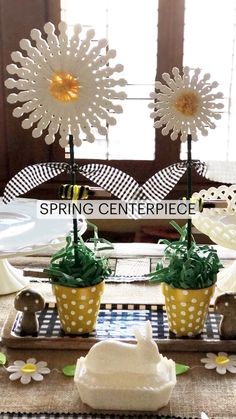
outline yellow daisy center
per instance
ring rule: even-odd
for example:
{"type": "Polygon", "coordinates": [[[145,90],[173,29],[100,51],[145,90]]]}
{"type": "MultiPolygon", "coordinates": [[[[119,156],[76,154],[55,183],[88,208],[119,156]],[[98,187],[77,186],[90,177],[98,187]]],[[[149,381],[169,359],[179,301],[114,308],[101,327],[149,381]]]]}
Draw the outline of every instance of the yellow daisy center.
{"type": "Polygon", "coordinates": [[[198,95],[194,92],[182,92],[182,93],[178,95],[175,101],[174,105],[175,109],[181,113],[186,116],[194,116],[196,113],[198,109],[199,104],[199,100],[198,95]]]}
{"type": "Polygon", "coordinates": [[[225,365],[229,363],[229,359],[228,357],[221,355],[223,356],[216,356],[215,361],[216,364],[219,365],[225,365]]]}
{"type": "Polygon", "coordinates": [[[50,91],[53,97],[57,100],[64,103],[70,102],[74,100],[78,99],[79,95],[80,87],[78,81],[72,74],[64,72],[54,72],[50,80],[50,91]]]}
{"type": "Polygon", "coordinates": [[[20,371],[27,374],[31,374],[35,372],[36,372],[37,368],[36,369],[36,365],[28,363],[26,364],[22,367],[21,367],[20,371]]]}

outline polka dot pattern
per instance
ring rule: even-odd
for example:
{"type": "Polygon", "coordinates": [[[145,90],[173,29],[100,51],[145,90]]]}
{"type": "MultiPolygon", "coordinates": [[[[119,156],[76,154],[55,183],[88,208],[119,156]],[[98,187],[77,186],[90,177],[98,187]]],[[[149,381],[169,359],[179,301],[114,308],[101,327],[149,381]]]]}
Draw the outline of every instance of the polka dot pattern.
{"type": "Polygon", "coordinates": [[[178,337],[183,336],[191,337],[199,334],[203,330],[209,302],[214,290],[214,285],[206,289],[192,290],[185,290],[172,288],[166,284],[163,284],[162,288],[166,303],[166,311],[170,330],[175,333],[178,337]]]}
{"type": "Polygon", "coordinates": [[[102,282],[95,286],[83,288],[73,288],[60,286],[58,285],[54,287],[54,290],[57,301],[58,313],[62,328],[66,333],[75,334],[91,333],[95,329],[97,317],[99,311],[100,301],[104,288],[104,282],[102,282]]]}

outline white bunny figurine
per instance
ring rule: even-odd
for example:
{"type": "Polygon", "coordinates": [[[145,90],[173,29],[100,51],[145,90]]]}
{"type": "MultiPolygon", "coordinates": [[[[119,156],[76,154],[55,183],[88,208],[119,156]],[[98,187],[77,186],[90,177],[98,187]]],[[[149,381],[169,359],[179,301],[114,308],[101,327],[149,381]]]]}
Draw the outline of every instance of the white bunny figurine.
{"type": "Polygon", "coordinates": [[[109,374],[127,372],[127,373],[146,374],[155,374],[157,370],[157,364],[161,359],[158,348],[155,342],[152,338],[152,327],[150,321],[145,322],[145,336],[143,336],[138,328],[134,328],[134,333],[137,340],[137,345],[107,339],[96,344],[91,348],[88,354],[85,358],[85,364],[87,369],[94,374],[109,374]]]}

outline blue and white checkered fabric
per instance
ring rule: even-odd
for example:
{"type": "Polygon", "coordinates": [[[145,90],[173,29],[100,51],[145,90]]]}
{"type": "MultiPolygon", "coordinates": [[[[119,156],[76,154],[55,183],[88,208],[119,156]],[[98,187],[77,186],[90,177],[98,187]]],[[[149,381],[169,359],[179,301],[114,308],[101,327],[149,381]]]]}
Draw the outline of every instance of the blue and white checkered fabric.
{"type": "MultiPolygon", "coordinates": [[[[152,325],[154,339],[164,340],[170,338],[169,330],[166,313],[162,305],[134,304],[102,304],[98,317],[96,331],[88,336],[101,340],[110,338],[114,338],[122,340],[132,340],[133,336],[132,331],[134,326],[143,326],[148,319],[152,325]]],[[[38,337],[64,337],[65,335],[61,328],[57,310],[55,306],[46,305],[45,309],[39,314],[39,328],[38,337]]],[[[207,316],[204,329],[201,335],[201,339],[219,339],[218,325],[221,317],[213,312],[209,312],[207,316]]],[[[12,335],[20,337],[21,322],[22,314],[18,313],[12,328],[12,335]]],[[[83,335],[84,339],[89,335],[83,335]]]]}

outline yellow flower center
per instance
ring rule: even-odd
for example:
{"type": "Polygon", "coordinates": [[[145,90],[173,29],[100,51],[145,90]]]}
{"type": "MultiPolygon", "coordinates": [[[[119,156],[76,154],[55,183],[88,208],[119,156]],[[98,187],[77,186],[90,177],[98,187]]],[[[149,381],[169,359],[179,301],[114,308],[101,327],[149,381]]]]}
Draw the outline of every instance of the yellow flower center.
{"type": "Polygon", "coordinates": [[[176,99],[174,105],[175,109],[181,113],[186,116],[194,116],[196,113],[198,109],[199,103],[199,99],[196,93],[194,92],[184,92],[178,95],[176,99]]]}
{"type": "Polygon", "coordinates": [[[37,369],[35,365],[33,364],[28,363],[26,364],[22,367],[21,367],[20,371],[24,373],[29,374],[36,372],[36,368],[37,369]]]}
{"type": "Polygon", "coordinates": [[[229,363],[229,358],[225,356],[216,356],[215,361],[216,364],[219,365],[225,365],[229,363]]]}
{"type": "Polygon", "coordinates": [[[64,72],[55,72],[52,76],[50,82],[50,91],[53,97],[57,100],[64,103],[70,102],[74,100],[78,99],[80,87],[78,81],[72,74],[64,72]]]}

